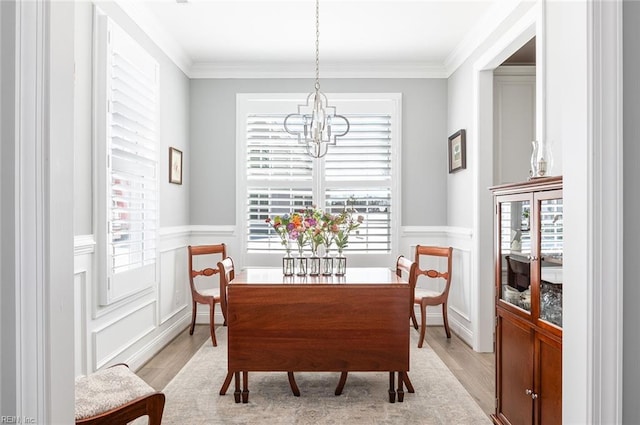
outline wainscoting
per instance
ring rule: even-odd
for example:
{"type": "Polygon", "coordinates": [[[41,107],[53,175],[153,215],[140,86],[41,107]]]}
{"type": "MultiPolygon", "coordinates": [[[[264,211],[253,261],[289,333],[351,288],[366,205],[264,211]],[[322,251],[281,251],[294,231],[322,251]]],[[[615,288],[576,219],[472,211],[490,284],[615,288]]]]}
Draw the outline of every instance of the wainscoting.
{"type": "MultiPolygon", "coordinates": [[[[161,229],[159,239],[158,282],[149,288],[107,306],[100,305],[97,270],[97,255],[95,239],[92,235],[75,236],[74,286],[75,290],[75,375],[86,374],[113,363],[125,362],[134,370],[138,369],[189,325],[191,314],[191,301],[187,270],[187,245],[226,243],[231,257],[238,250],[237,235],[233,226],[181,226],[161,229]]],[[[449,320],[451,328],[462,340],[471,345],[473,336],[472,309],[474,296],[471,286],[472,234],[468,228],[426,227],[406,227],[402,229],[399,254],[412,258],[416,244],[452,246],[454,250],[452,285],[449,300],[449,320]]],[[[441,307],[427,309],[427,324],[432,325],[442,325],[441,307]]],[[[198,306],[197,323],[205,324],[210,321],[207,306],[198,306]]],[[[215,321],[222,324],[222,313],[217,309],[215,321]]]]}

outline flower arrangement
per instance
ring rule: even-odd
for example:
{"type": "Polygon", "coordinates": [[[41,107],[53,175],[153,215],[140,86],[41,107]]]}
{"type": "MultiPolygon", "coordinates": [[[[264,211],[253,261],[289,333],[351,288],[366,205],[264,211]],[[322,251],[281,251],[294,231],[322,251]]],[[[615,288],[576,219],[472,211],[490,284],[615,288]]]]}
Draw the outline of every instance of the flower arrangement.
{"type": "Polygon", "coordinates": [[[317,256],[317,252],[320,245],[323,245],[324,241],[322,233],[323,212],[313,206],[305,209],[305,214],[307,226],[308,238],[311,250],[314,257],[317,256]]]}
{"type": "Polygon", "coordinates": [[[290,215],[286,214],[282,216],[276,216],[272,219],[268,218],[264,221],[268,224],[271,225],[276,233],[280,237],[282,246],[288,247],[289,233],[288,226],[290,222],[290,215]]]}
{"type": "Polygon", "coordinates": [[[329,250],[340,230],[340,225],[342,221],[342,215],[333,215],[325,211],[322,216],[320,239],[325,247],[327,254],[329,250]]]}
{"type": "Polygon", "coordinates": [[[358,232],[357,230],[364,220],[363,215],[358,215],[354,219],[354,214],[358,212],[352,207],[355,202],[351,197],[348,204],[340,215],[340,221],[339,230],[335,237],[335,242],[339,253],[341,254],[344,249],[348,244],[349,240],[349,234],[354,231],[358,232]]]}
{"type": "Polygon", "coordinates": [[[315,256],[320,245],[324,245],[327,253],[335,242],[340,253],[348,245],[350,233],[357,230],[364,220],[362,215],[353,216],[357,212],[353,206],[355,200],[351,199],[340,214],[332,214],[312,206],[284,215],[265,219],[266,223],[270,224],[281,240],[281,244],[289,251],[289,242],[294,240],[301,255],[305,246],[310,245],[312,251],[315,256]]]}
{"type": "Polygon", "coordinates": [[[304,215],[304,211],[294,212],[291,217],[291,219],[289,234],[290,239],[297,243],[298,249],[301,255],[305,245],[308,243],[308,235],[307,228],[308,224],[304,215]]]}

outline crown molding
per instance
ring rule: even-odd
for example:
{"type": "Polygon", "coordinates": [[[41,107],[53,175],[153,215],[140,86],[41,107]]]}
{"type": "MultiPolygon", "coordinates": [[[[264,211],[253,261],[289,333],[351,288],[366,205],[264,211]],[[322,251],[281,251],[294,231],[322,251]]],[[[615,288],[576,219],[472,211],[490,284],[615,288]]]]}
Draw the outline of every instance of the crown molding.
{"type": "Polygon", "coordinates": [[[524,4],[527,9],[536,5],[536,1],[526,0],[499,0],[482,16],[474,27],[470,29],[465,37],[451,53],[447,57],[444,62],[444,66],[446,70],[446,79],[458,69],[490,36],[517,8],[524,4]]]}
{"type": "Polygon", "coordinates": [[[153,16],[146,6],[139,2],[128,0],[113,0],[140,28],[167,56],[172,62],[188,76],[192,65],[192,62],[186,52],[168,32],[162,28],[161,24],[153,16]]]}
{"type": "MultiPolygon", "coordinates": [[[[347,63],[322,63],[321,78],[446,78],[446,71],[443,66],[425,63],[357,62],[347,63]]],[[[314,78],[313,69],[310,63],[261,62],[259,63],[228,63],[224,64],[202,63],[196,63],[191,67],[191,71],[188,76],[195,79],[202,78],[314,78]]]]}
{"type": "MultiPolygon", "coordinates": [[[[327,78],[447,78],[473,54],[476,50],[518,7],[535,5],[537,1],[527,0],[498,0],[468,33],[461,43],[455,48],[442,64],[417,62],[405,63],[375,62],[323,64],[322,77],[327,78]]],[[[113,0],[166,55],[180,69],[190,78],[309,78],[313,76],[309,64],[295,63],[194,63],[174,38],[170,36],[142,3],[129,0],[113,0]]]]}

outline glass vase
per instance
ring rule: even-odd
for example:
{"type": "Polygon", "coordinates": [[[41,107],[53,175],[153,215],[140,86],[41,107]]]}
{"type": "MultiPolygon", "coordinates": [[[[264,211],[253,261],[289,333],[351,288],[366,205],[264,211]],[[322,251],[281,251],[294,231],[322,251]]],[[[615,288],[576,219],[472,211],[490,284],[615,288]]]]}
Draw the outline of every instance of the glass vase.
{"type": "Polygon", "coordinates": [[[321,266],[321,261],[317,254],[317,249],[312,249],[311,257],[308,260],[308,267],[309,275],[312,276],[317,276],[320,274],[321,266]]]}
{"type": "Polygon", "coordinates": [[[323,276],[331,276],[333,273],[333,259],[330,254],[329,250],[327,249],[324,254],[324,255],[321,260],[321,272],[323,276]]]}
{"type": "Polygon", "coordinates": [[[538,178],[548,176],[553,164],[553,160],[551,143],[548,141],[537,142],[539,141],[532,141],[532,148],[533,146],[531,157],[531,178],[538,178]]]}
{"type": "Polygon", "coordinates": [[[283,275],[285,276],[293,276],[294,272],[294,258],[292,257],[289,249],[287,249],[286,251],[285,258],[284,256],[282,261],[283,275]]]}
{"type": "Polygon", "coordinates": [[[296,275],[299,276],[306,276],[307,274],[307,259],[304,255],[304,254],[302,250],[300,250],[297,257],[295,259],[295,263],[296,275]]]}
{"type": "Polygon", "coordinates": [[[336,259],[335,274],[337,276],[344,276],[346,272],[346,268],[347,260],[345,256],[344,257],[342,251],[339,251],[338,256],[336,259]]]}

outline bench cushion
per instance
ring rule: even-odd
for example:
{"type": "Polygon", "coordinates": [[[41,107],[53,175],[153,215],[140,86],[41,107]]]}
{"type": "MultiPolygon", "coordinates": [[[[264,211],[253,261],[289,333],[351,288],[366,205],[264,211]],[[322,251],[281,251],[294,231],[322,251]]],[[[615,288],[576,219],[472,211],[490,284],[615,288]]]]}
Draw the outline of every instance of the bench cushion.
{"type": "Polygon", "coordinates": [[[113,367],[101,370],[86,376],[78,376],[75,381],[75,419],[78,420],[98,415],[111,410],[143,396],[157,392],[125,365],[118,365],[113,367]]]}

